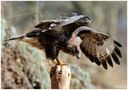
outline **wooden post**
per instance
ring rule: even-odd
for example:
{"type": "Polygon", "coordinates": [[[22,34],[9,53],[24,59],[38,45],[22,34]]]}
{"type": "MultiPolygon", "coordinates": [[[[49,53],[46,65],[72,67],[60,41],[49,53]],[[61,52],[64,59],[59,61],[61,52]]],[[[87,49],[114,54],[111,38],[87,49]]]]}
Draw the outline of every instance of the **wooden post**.
{"type": "Polygon", "coordinates": [[[52,67],[51,68],[50,74],[51,84],[51,88],[54,89],[69,89],[70,87],[71,74],[70,67],[67,65],[57,65],[52,67]]]}

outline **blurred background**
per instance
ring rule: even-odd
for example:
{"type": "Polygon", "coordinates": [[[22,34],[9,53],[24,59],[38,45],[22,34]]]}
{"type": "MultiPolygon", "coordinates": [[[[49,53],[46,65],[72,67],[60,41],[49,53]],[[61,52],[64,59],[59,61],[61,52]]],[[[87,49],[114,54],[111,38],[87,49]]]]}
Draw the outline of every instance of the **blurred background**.
{"type": "MultiPolygon", "coordinates": [[[[42,20],[58,18],[64,15],[68,15],[72,12],[77,12],[90,17],[92,21],[91,27],[97,30],[108,34],[115,39],[120,42],[123,46],[121,49],[123,57],[124,58],[120,59],[121,65],[114,64],[113,68],[109,67],[108,70],[103,69],[102,66],[98,66],[90,61],[85,55],[82,55],[82,59],[78,60],[76,58],[62,52],[60,53],[59,58],[71,66],[72,74],[72,78],[70,87],[71,89],[100,88],[126,88],[127,82],[127,26],[127,2],[125,1],[69,1],[28,1],[1,1],[1,19],[1,39],[2,41],[7,38],[20,35],[28,32],[32,30],[36,24],[40,23],[42,20]]],[[[45,56],[44,52],[32,47],[28,44],[21,42],[12,41],[12,42],[2,44],[2,49],[1,72],[1,87],[4,88],[15,88],[13,89],[20,88],[38,88],[50,89],[50,79],[49,74],[50,66],[49,62],[45,60],[45,56]]]]}

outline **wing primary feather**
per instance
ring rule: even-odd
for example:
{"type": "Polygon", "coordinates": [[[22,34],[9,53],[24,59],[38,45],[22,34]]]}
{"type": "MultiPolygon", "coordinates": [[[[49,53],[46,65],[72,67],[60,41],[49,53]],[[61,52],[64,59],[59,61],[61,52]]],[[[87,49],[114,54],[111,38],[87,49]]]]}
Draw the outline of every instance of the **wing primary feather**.
{"type": "Polygon", "coordinates": [[[104,62],[101,62],[103,67],[105,67],[103,68],[107,70],[107,65],[106,61],[102,61],[104,62]]]}
{"type": "Polygon", "coordinates": [[[91,62],[94,62],[94,60],[92,56],[90,55],[86,56],[89,58],[91,62]]]}
{"type": "Polygon", "coordinates": [[[116,54],[115,53],[114,51],[111,55],[112,55],[113,59],[114,60],[116,64],[120,65],[119,59],[118,58],[116,54]]]}
{"type": "Polygon", "coordinates": [[[117,55],[122,58],[122,55],[118,47],[117,48],[116,44],[114,49],[117,55]]]}
{"type": "Polygon", "coordinates": [[[114,40],[114,42],[118,47],[122,47],[122,45],[118,42],[114,40]]]}
{"type": "Polygon", "coordinates": [[[113,67],[113,63],[111,59],[110,55],[106,58],[108,63],[111,67],[113,67]]]}
{"type": "Polygon", "coordinates": [[[99,67],[101,63],[98,59],[99,58],[95,58],[95,62],[99,67]]]}

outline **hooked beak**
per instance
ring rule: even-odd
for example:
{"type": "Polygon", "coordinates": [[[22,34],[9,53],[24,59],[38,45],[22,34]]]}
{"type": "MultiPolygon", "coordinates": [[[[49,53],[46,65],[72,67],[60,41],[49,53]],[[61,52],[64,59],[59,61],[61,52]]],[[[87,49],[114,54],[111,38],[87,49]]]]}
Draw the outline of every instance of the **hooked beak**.
{"type": "Polygon", "coordinates": [[[79,52],[78,54],[76,54],[77,59],[80,59],[81,55],[79,52]]]}

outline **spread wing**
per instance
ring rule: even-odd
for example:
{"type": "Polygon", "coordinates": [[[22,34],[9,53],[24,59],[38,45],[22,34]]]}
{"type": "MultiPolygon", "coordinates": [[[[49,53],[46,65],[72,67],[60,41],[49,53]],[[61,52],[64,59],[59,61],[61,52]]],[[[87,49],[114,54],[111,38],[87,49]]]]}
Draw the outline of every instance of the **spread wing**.
{"type": "Polygon", "coordinates": [[[50,27],[53,27],[63,22],[65,20],[63,19],[55,19],[51,20],[44,20],[40,23],[35,26],[35,28],[37,28],[49,30],[50,27]]]}
{"type": "Polygon", "coordinates": [[[121,44],[114,40],[110,37],[109,36],[102,33],[97,32],[90,28],[83,26],[84,27],[79,27],[81,28],[76,29],[75,33],[77,34],[75,35],[81,36],[79,37],[83,40],[82,41],[80,45],[80,47],[82,51],[91,61],[96,63],[97,65],[101,65],[102,63],[102,65],[106,70],[107,68],[107,64],[109,64],[112,68],[113,66],[113,60],[116,64],[120,64],[118,57],[118,56],[121,57],[122,57],[121,53],[119,49],[120,46],[121,48],[121,44]]]}

